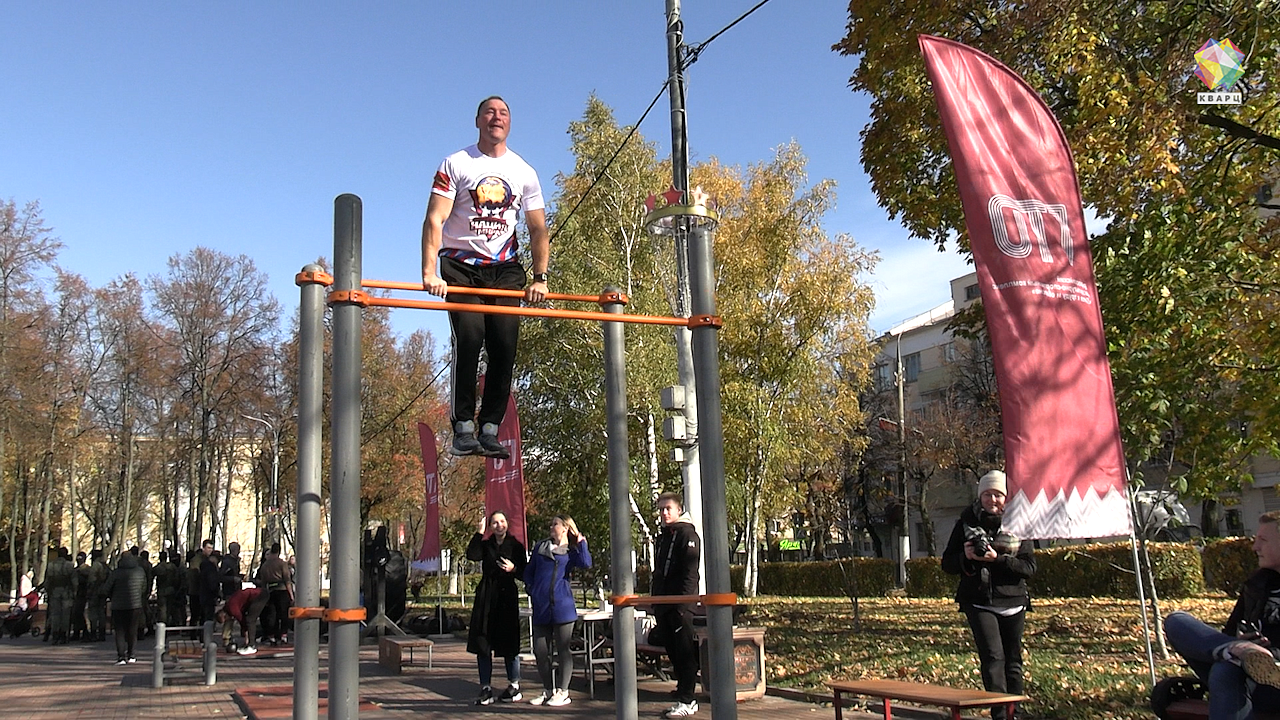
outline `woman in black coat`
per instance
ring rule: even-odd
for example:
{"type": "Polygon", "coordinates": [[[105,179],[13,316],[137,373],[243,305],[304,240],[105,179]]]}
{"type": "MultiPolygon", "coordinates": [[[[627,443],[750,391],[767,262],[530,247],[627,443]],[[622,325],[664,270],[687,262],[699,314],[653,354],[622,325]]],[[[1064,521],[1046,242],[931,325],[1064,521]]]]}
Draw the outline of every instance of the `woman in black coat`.
{"type": "Polygon", "coordinates": [[[476,654],[481,690],[475,704],[488,705],[495,701],[491,686],[494,654],[504,658],[509,685],[499,698],[505,702],[515,702],[523,698],[519,688],[520,671],[518,655],[520,648],[519,596],[515,579],[522,578],[527,561],[526,551],[521,542],[508,533],[508,520],[503,512],[495,511],[488,518],[488,527],[493,533],[485,538],[486,521],[483,517],[467,548],[466,555],[469,560],[482,563],[482,577],[476,591],[468,637],[467,651],[476,654]]]}
{"type": "MultiPolygon", "coordinates": [[[[952,532],[942,559],[942,567],[946,572],[960,576],[956,599],[971,628],[980,660],[980,668],[985,690],[992,692],[1023,694],[1024,689],[1021,639],[1029,600],[1026,583],[1036,570],[1032,542],[1019,542],[1001,530],[1006,492],[1006,480],[1004,472],[992,471],[983,476],[979,485],[979,499],[963,511],[952,532]]],[[[992,708],[992,720],[1008,720],[1004,705],[992,708]]]]}

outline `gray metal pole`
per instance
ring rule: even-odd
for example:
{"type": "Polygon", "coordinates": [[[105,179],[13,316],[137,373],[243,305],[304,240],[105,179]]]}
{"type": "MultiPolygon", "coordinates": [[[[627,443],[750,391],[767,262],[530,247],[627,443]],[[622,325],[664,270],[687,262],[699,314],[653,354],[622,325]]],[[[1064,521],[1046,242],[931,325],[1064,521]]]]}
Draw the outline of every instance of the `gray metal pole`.
{"type": "MultiPolygon", "coordinates": [[[[627,434],[624,327],[621,322],[604,322],[605,376],[607,407],[607,442],[610,509],[611,571],[613,595],[625,596],[634,594],[634,577],[631,561],[632,541],[630,503],[630,479],[627,434]]],[[[617,720],[635,720],[637,713],[634,607],[615,607],[614,613],[615,701],[617,720]]],[[[621,314],[624,308],[621,299],[603,305],[607,313],[621,314]]],[[[618,293],[617,288],[606,288],[604,293],[618,293]]]]}
{"type": "MultiPolygon", "coordinates": [[[[720,396],[720,381],[717,328],[709,324],[698,324],[693,331],[693,356],[695,365],[700,422],[701,474],[704,508],[703,543],[708,594],[731,593],[726,491],[724,475],[724,451],[720,396]]],[[[737,718],[735,674],[733,656],[733,619],[731,606],[713,605],[707,608],[710,649],[709,655],[710,687],[712,719],[729,720],[737,718]]],[[[689,250],[692,311],[694,317],[716,316],[712,231],[708,227],[691,228],[689,250]]]]}
{"type": "MultiPolygon", "coordinates": [[[[321,496],[324,279],[316,274],[323,271],[319,265],[307,264],[299,278],[300,294],[297,467],[297,526],[295,534],[297,569],[295,581],[295,605],[302,608],[318,608],[320,603],[320,540],[321,496]]],[[[318,720],[319,645],[321,619],[316,617],[295,618],[295,650],[293,720],[318,720]]]]}
{"type": "MultiPolygon", "coordinates": [[[[676,345],[678,381],[685,389],[685,411],[687,441],[681,466],[684,495],[684,507],[699,528],[703,526],[703,508],[700,479],[700,455],[698,441],[698,407],[696,397],[696,382],[692,356],[692,336],[689,327],[675,327],[673,331],[676,345]]],[[[666,0],[667,42],[669,73],[668,92],[671,121],[673,187],[683,192],[688,192],[687,117],[683,68],[683,28],[680,13],[680,0],[666,0]]],[[[676,300],[675,315],[686,316],[690,313],[687,223],[683,217],[674,217],[673,222],[676,269],[676,300]]],[[[704,563],[700,570],[700,591],[705,590],[706,573],[704,563]]]]}
{"type": "Polygon", "coordinates": [[[165,623],[160,622],[155,623],[155,644],[153,653],[152,674],[151,687],[155,689],[163,688],[164,683],[164,654],[167,646],[166,629],[165,623]]]}
{"type": "MultiPolygon", "coordinates": [[[[331,465],[330,485],[332,502],[330,568],[330,610],[353,610],[360,607],[359,592],[361,577],[359,562],[360,447],[361,308],[353,303],[334,304],[332,312],[333,342],[332,358],[331,465]]],[[[349,720],[358,717],[360,627],[358,623],[334,620],[330,625],[329,697],[328,720],[349,720]]],[[[335,199],[334,291],[358,291],[361,285],[362,206],[360,197],[345,193],[335,199]]]]}

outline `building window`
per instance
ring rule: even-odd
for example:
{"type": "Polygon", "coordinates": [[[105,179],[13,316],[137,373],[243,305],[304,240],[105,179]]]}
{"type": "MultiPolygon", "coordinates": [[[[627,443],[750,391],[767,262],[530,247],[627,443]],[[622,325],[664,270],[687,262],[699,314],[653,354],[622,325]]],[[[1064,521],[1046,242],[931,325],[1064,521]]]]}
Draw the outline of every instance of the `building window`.
{"type": "Polygon", "coordinates": [[[917,549],[923,549],[927,547],[927,541],[925,523],[916,521],[914,524],[915,528],[915,538],[914,542],[917,549]]]}
{"type": "Polygon", "coordinates": [[[875,371],[875,382],[877,390],[882,391],[886,390],[894,386],[893,373],[893,368],[886,363],[876,366],[875,371]]]}
{"type": "Polygon", "coordinates": [[[979,285],[975,284],[972,284],[965,287],[964,293],[965,295],[965,301],[973,301],[979,299],[980,295],[979,285]]]}
{"type": "Polygon", "coordinates": [[[1228,534],[1234,536],[1240,536],[1244,535],[1244,527],[1240,510],[1237,508],[1230,508],[1225,511],[1224,518],[1228,534]]]}
{"type": "Polygon", "coordinates": [[[920,353],[916,352],[908,355],[903,358],[904,366],[905,383],[917,382],[920,372],[920,353]]]}
{"type": "Polygon", "coordinates": [[[954,363],[957,357],[957,352],[955,342],[946,342],[941,348],[942,358],[945,363],[954,363]]]}

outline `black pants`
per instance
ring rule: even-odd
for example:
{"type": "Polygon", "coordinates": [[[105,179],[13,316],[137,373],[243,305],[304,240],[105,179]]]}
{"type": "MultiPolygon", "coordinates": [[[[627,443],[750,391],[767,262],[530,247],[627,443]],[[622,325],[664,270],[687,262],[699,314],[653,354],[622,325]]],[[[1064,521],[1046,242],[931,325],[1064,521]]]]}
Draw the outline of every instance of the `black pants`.
{"type": "MultiPolygon", "coordinates": [[[[980,670],[985,689],[990,692],[1024,694],[1024,686],[1021,639],[1025,621],[1025,611],[1009,616],[1003,616],[989,611],[968,607],[964,610],[973,634],[980,661],[980,670]]],[[[1004,706],[992,707],[992,720],[1007,720],[1004,706]]]]}
{"type": "MultiPolygon", "coordinates": [[[[452,370],[452,423],[476,420],[476,382],[481,350],[486,350],[488,354],[484,393],[477,428],[478,433],[485,423],[501,424],[509,398],[518,341],[520,317],[515,316],[450,311],[449,316],[453,335],[454,359],[452,370]]],[[[518,263],[510,262],[486,266],[469,265],[447,257],[441,257],[439,264],[441,276],[449,285],[481,288],[522,289],[526,281],[525,269],[518,263]]],[[[447,302],[457,303],[520,306],[520,298],[497,298],[458,294],[449,294],[447,302]]]]}
{"type": "Polygon", "coordinates": [[[264,627],[269,638],[278,641],[282,640],[288,629],[288,612],[291,605],[291,598],[287,588],[270,590],[268,603],[272,610],[273,620],[269,626],[264,627]]]}
{"type": "Polygon", "coordinates": [[[136,657],[135,648],[139,628],[145,612],[141,607],[136,609],[112,609],[112,616],[113,630],[117,652],[118,660],[136,657]]]}
{"type": "Polygon", "coordinates": [[[679,702],[688,703],[695,699],[695,691],[699,669],[699,656],[697,642],[692,623],[692,615],[689,606],[664,606],[657,611],[657,625],[665,641],[665,646],[673,668],[673,673],[677,681],[676,698],[679,702]]]}

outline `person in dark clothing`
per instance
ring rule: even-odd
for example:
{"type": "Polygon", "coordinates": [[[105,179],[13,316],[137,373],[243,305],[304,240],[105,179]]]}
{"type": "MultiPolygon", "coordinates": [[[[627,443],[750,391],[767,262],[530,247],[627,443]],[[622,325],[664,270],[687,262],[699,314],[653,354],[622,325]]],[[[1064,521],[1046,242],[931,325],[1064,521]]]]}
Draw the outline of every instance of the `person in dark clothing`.
{"type": "Polygon", "coordinates": [[[176,565],[170,561],[168,551],[161,551],[154,569],[155,587],[157,602],[157,615],[156,620],[175,627],[182,624],[181,618],[175,621],[175,585],[180,584],[179,571],[176,565]]]}
{"type": "Polygon", "coordinates": [[[508,533],[508,520],[503,512],[495,511],[488,517],[487,526],[493,533],[485,538],[486,518],[480,520],[478,532],[474,534],[467,547],[466,558],[482,563],[482,578],[476,590],[468,636],[467,651],[476,654],[481,690],[474,704],[487,706],[495,701],[491,686],[494,654],[504,658],[509,685],[499,698],[504,702],[518,702],[522,697],[519,686],[520,674],[519,652],[520,648],[519,596],[515,580],[523,576],[528,559],[522,543],[508,533]]]}
{"type": "Polygon", "coordinates": [[[201,613],[201,623],[214,619],[216,604],[222,597],[222,577],[219,567],[220,556],[215,551],[213,541],[205,539],[202,544],[202,552],[203,558],[200,563],[198,573],[198,596],[201,613]]]}
{"type": "MultiPolygon", "coordinates": [[[[652,573],[651,594],[655,596],[668,595],[698,595],[700,580],[700,538],[690,516],[683,512],[681,497],[674,493],[663,493],[657,500],[658,517],[661,527],[656,541],[655,564],[652,573]]],[[[677,682],[676,703],[662,713],[665,718],[689,717],[698,711],[695,690],[699,668],[699,654],[692,622],[692,604],[655,605],[656,627],[664,640],[677,682]]]]}
{"type": "Polygon", "coordinates": [[[69,550],[64,547],[50,553],[52,559],[46,568],[44,587],[48,602],[47,625],[54,645],[67,644],[70,631],[71,619],[71,610],[74,599],[75,570],[70,558],[69,550]]]}
{"type": "Polygon", "coordinates": [[[207,554],[212,552],[213,546],[211,541],[206,541],[207,545],[199,549],[189,550],[186,558],[185,581],[190,617],[190,625],[197,626],[202,625],[205,619],[202,613],[201,594],[201,567],[207,554]]]}
{"type": "Polygon", "coordinates": [[[243,587],[243,581],[244,577],[242,572],[240,554],[241,546],[236,542],[231,542],[221,560],[220,569],[223,576],[223,595],[228,598],[243,587]]]}
{"type": "Polygon", "coordinates": [[[144,590],[144,617],[140,625],[140,639],[151,632],[156,620],[151,606],[150,599],[154,589],[155,571],[153,564],[149,561],[149,552],[144,550],[140,551],[138,547],[134,545],[129,551],[138,558],[139,566],[143,569],[146,578],[144,590]]]}
{"type": "Polygon", "coordinates": [[[580,533],[572,518],[566,515],[556,515],[551,521],[549,538],[539,541],[534,547],[523,575],[532,608],[533,649],[539,674],[544,688],[543,693],[529,702],[534,705],[562,706],[570,703],[569,684],[573,671],[573,657],[570,642],[574,625],[578,615],[569,580],[571,569],[591,567],[592,563],[585,536],[580,533]],[[558,651],[559,669],[558,683],[553,676],[550,647],[553,639],[558,651]]]}
{"type": "Polygon", "coordinates": [[[1275,712],[1280,710],[1280,665],[1274,656],[1280,646],[1280,512],[1272,511],[1262,515],[1253,545],[1260,568],[1246,580],[1226,624],[1220,631],[1181,611],[1171,613],[1164,621],[1165,632],[1170,644],[1187,662],[1208,690],[1209,720],[1242,720],[1253,716],[1254,711],[1275,712]]]}
{"type": "Polygon", "coordinates": [[[86,618],[88,595],[89,578],[91,570],[86,553],[80,551],[76,557],[76,563],[73,588],[73,599],[70,626],[70,640],[77,641],[88,640],[88,630],[86,618]]]}
{"type": "Polygon", "coordinates": [[[271,645],[278,645],[283,642],[287,631],[288,611],[292,603],[292,598],[289,567],[281,556],[281,547],[279,542],[274,542],[265,557],[257,575],[256,584],[268,591],[267,605],[270,609],[270,622],[263,625],[271,645]]]}
{"type": "Polygon", "coordinates": [[[117,665],[136,662],[135,647],[138,634],[138,626],[142,620],[145,601],[143,593],[146,579],[143,569],[139,566],[138,558],[126,552],[119,559],[116,568],[111,574],[104,586],[104,594],[110,599],[114,634],[117,653],[117,665]]]}
{"type": "MultiPolygon", "coordinates": [[[[1002,471],[991,471],[980,479],[978,500],[963,510],[953,529],[942,557],[942,569],[948,573],[960,576],[956,597],[961,612],[965,614],[973,635],[980,662],[980,670],[985,690],[992,692],[1023,694],[1024,684],[1021,641],[1029,602],[1026,581],[1035,574],[1036,566],[1031,541],[1021,542],[1001,530],[1006,493],[1006,477],[1002,471]]],[[[995,706],[991,712],[992,720],[1008,720],[1005,706],[995,706]]]]}
{"type": "Polygon", "coordinates": [[[107,565],[101,549],[94,549],[91,553],[91,566],[87,591],[89,634],[89,641],[96,642],[106,641],[106,610],[107,596],[103,590],[112,571],[107,565]]]}

